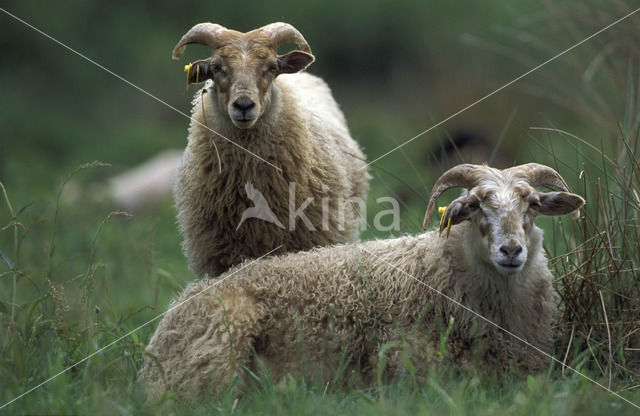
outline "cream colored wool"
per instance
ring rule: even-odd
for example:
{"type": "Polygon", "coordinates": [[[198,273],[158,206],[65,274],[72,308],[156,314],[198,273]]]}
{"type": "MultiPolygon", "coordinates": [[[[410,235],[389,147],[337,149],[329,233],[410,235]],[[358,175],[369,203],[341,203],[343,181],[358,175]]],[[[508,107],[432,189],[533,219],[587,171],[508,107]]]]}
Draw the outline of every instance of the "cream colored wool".
{"type": "Polygon", "coordinates": [[[327,247],[245,263],[220,276],[224,281],[204,279],[191,285],[174,301],[173,306],[204,290],[202,294],[165,314],[147,348],[158,360],[146,359],[138,377],[155,392],[180,391],[187,397],[217,391],[238,376],[241,385],[250,377],[244,367],[256,373],[263,363],[276,379],[287,373],[304,374],[314,364],[322,369],[327,378],[335,375],[346,359],[346,374],[356,374],[365,382],[375,375],[381,350],[388,361],[385,374],[392,377],[405,372],[408,358],[420,376],[443,361],[438,353],[440,337],[453,317],[453,329],[447,340],[444,359],[458,363],[462,368],[472,366],[494,372],[513,366],[525,373],[539,371],[549,364],[548,358],[431,290],[429,285],[546,352],[551,352],[553,338],[551,324],[556,311],[551,283],[552,277],[542,250],[542,231],[535,226],[529,231],[528,257],[521,271],[508,275],[496,273],[495,268],[473,257],[473,224],[465,222],[452,227],[450,238],[439,237],[437,232],[427,232],[421,235],[327,247]]]}
{"type": "Polygon", "coordinates": [[[207,274],[213,277],[246,259],[258,257],[280,245],[282,251],[295,251],[356,240],[359,234],[359,215],[351,202],[353,198],[366,201],[369,177],[362,151],[350,135],[343,115],[324,80],[306,73],[281,74],[273,81],[269,103],[265,112],[251,129],[240,129],[234,126],[225,110],[217,108],[216,89],[209,84],[195,94],[187,147],[184,153],[174,194],[178,213],[178,222],[184,238],[183,249],[192,270],[199,276],[207,274]],[[263,194],[271,209],[285,228],[260,219],[248,219],[237,229],[244,211],[253,205],[244,191],[247,182],[263,194]],[[298,218],[295,224],[289,224],[289,183],[295,183],[295,212],[309,197],[314,199],[303,211],[316,230],[312,231],[298,218]],[[214,134],[204,124],[279,168],[282,172],[214,134]],[[326,229],[323,225],[322,209],[323,199],[327,200],[326,229]],[[221,166],[218,162],[214,142],[219,152],[221,166]]]}

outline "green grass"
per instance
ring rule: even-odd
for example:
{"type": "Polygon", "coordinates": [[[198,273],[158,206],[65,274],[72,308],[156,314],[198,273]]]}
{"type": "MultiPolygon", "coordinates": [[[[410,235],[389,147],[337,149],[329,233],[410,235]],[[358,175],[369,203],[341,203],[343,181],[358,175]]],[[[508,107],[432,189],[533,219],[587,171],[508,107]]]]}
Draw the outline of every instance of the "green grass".
{"type": "MultiPolygon", "coordinates": [[[[125,213],[109,211],[106,206],[85,204],[82,209],[60,203],[63,185],[51,201],[19,205],[10,199],[11,191],[2,188],[3,203],[8,209],[8,218],[3,215],[0,280],[3,295],[0,301],[1,342],[3,352],[0,364],[1,394],[3,403],[7,401],[72,365],[157,315],[166,308],[172,294],[181,289],[190,276],[179,249],[179,237],[174,223],[172,206],[168,203],[153,214],[131,217],[125,213]]],[[[112,400],[111,393],[132,389],[143,348],[155,326],[149,325],[137,331],[90,360],[84,362],[50,381],[16,405],[26,413],[54,412],[65,413],[72,408],[82,409],[87,401],[112,400]]],[[[81,166],[62,182],[88,168],[99,169],[101,164],[93,163],[81,166]]]]}
{"type": "MultiPolygon", "coordinates": [[[[0,410],[0,414],[434,414],[578,415],[637,414],[637,409],[556,362],[547,372],[524,380],[511,375],[499,381],[448,372],[430,375],[427,380],[401,379],[364,388],[319,383],[288,377],[281,381],[260,377],[239,399],[230,392],[189,405],[172,393],[155,402],[147,402],[135,379],[146,345],[158,321],[146,325],[87,360],[81,361],[164,312],[172,297],[192,279],[183,256],[171,201],[131,217],[118,212],[108,203],[92,203],[82,196],[69,204],[70,186],[62,187],[69,172],[80,191],[163,148],[183,146],[187,121],[106,76],[11,21],[9,60],[17,65],[0,67],[3,90],[0,117],[3,138],[0,147],[0,297],[0,406],[52,378],[29,394],[0,410]],[[98,158],[114,164],[110,167],[89,164],[76,171],[76,165],[98,158]],[[44,78],[34,61],[44,63],[51,76],[44,78]],[[27,122],[24,115],[38,110],[38,122],[27,122]]],[[[540,218],[561,307],[554,357],[640,405],[640,237],[639,233],[640,187],[639,149],[640,83],[637,16],[462,115],[373,165],[368,220],[380,207],[374,199],[393,195],[403,202],[400,234],[420,232],[429,187],[447,162],[434,157],[456,125],[492,138],[493,152],[507,164],[536,161],[555,167],[587,201],[582,220],[540,218]]],[[[181,67],[167,61],[176,33],[205,14],[226,19],[230,27],[247,28],[270,20],[290,19],[303,29],[319,58],[311,71],[328,78],[346,114],[352,132],[371,160],[626,13],[630,7],[623,2],[526,3],[517,10],[484,4],[457,16],[449,3],[420,8],[408,0],[390,10],[380,1],[363,10],[357,5],[337,16],[291,2],[285,17],[269,3],[241,14],[231,5],[218,5],[204,13],[199,7],[176,17],[175,7],[153,3],[165,17],[150,21],[145,7],[120,10],[89,2],[74,5],[74,19],[90,24],[106,19],[118,32],[89,31],[80,37],[67,12],[48,10],[36,19],[34,9],[26,3],[17,11],[115,70],[187,111],[189,98],[182,88],[181,67]],[[403,26],[379,28],[392,14],[403,26]],[[122,48],[132,37],[140,40],[142,47],[122,48]],[[342,68],[333,67],[334,61],[352,65],[342,68]],[[348,32],[358,35],[344,43],[348,32]]],[[[361,236],[366,239],[390,235],[369,230],[361,236]]],[[[335,0],[326,9],[341,7],[335,0]]]]}
{"type": "MultiPolygon", "coordinates": [[[[2,360],[0,364],[0,399],[5,403],[53,376],[51,380],[4,409],[10,413],[83,413],[148,414],[162,413],[219,414],[332,414],[340,413],[381,414],[632,414],[636,409],[570,370],[553,365],[547,373],[523,380],[509,375],[506,380],[488,381],[469,375],[431,374],[427,380],[398,380],[365,388],[320,384],[290,377],[275,381],[263,376],[239,398],[229,392],[194,405],[184,403],[172,393],[155,402],[146,402],[136,379],[145,345],[158,322],[143,327],[87,360],[82,360],[165,311],[170,298],[192,278],[179,251],[179,238],[170,201],[153,211],[133,217],[109,210],[108,204],[64,205],[65,180],[105,167],[98,163],[85,164],[63,179],[60,190],[38,203],[13,199],[11,189],[2,188],[0,283],[3,295],[0,301],[2,360]],[[55,375],[80,361],[71,370],[55,375]]],[[[545,246],[553,258],[563,314],[558,327],[559,337],[554,356],[636,403],[640,403],[638,352],[629,350],[637,327],[639,297],[636,266],[640,253],[636,227],[640,171],[633,159],[618,155],[619,167],[612,169],[601,154],[602,165],[586,165],[575,189],[584,194],[588,202],[581,224],[554,220],[543,223],[547,233],[545,246]],[[602,325],[606,309],[608,325],[602,325]]],[[[568,144],[578,149],[579,160],[588,160],[589,147],[569,140],[568,144]]],[[[638,143],[638,135],[632,137],[620,136],[632,156],[638,143]]],[[[557,164],[568,164],[555,154],[557,164]]]]}
{"type": "Polygon", "coordinates": [[[478,378],[458,378],[454,380],[443,381],[441,376],[433,374],[425,382],[417,386],[410,382],[396,382],[382,387],[365,390],[349,390],[327,391],[327,386],[315,386],[290,378],[275,386],[270,385],[260,390],[254,390],[236,401],[231,395],[194,409],[189,414],[209,414],[218,412],[222,414],[278,414],[317,415],[352,414],[375,415],[485,415],[502,414],[509,415],[582,414],[589,415],[610,414],[634,414],[634,410],[591,384],[578,377],[570,377],[557,381],[550,381],[548,376],[529,377],[524,381],[515,381],[507,386],[498,384],[488,385],[478,378]]]}

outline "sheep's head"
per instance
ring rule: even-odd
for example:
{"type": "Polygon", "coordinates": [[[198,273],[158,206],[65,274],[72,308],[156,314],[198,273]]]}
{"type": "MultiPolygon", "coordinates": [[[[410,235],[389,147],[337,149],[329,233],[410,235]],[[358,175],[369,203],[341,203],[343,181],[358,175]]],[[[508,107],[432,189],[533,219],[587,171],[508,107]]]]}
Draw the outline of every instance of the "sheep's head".
{"type": "Polygon", "coordinates": [[[212,58],[197,61],[188,67],[188,82],[202,82],[208,79],[213,79],[219,107],[227,112],[230,119],[236,127],[243,129],[251,128],[257,121],[269,105],[271,84],[279,74],[299,72],[313,62],[314,58],[307,43],[298,30],[286,23],[273,23],[246,33],[230,30],[214,23],[200,23],[191,28],[182,38],[173,50],[172,59],[177,61],[189,43],[197,43],[209,46],[213,49],[212,58]],[[288,43],[296,43],[301,50],[295,50],[283,55],[277,56],[278,46],[288,43]]]}
{"type": "Polygon", "coordinates": [[[574,219],[579,218],[579,209],[584,203],[583,197],[570,193],[564,180],[555,170],[543,165],[531,163],[502,170],[495,169],[487,166],[466,164],[457,166],[447,171],[438,179],[433,187],[424,223],[425,230],[431,219],[437,199],[442,193],[451,188],[458,187],[466,188],[465,192],[447,207],[440,228],[441,233],[449,224],[453,225],[468,220],[473,224],[475,254],[503,274],[517,273],[523,268],[533,239],[538,238],[539,233],[532,233],[536,216],[541,215],[557,216],[571,213],[574,219]],[[540,192],[535,189],[540,186],[544,186],[559,189],[559,192],[540,192]]]}

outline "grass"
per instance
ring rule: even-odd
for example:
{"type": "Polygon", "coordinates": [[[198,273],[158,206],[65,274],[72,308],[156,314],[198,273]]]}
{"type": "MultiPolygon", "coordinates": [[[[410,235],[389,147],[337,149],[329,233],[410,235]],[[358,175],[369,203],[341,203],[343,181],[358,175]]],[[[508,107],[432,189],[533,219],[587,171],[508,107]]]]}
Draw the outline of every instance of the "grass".
{"type": "MultiPolygon", "coordinates": [[[[0,187],[5,208],[0,243],[2,299],[0,303],[2,359],[0,363],[1,399],[4,404],[53,376],[51,380],[1,411],[12,413],[87,413],[148,414],[159,412],[201,414],[329,414],[354,412],[360,414],[597,414],[606,413],[629,414],[638,410],[579,375],[556,364],[546,374],[491,382],[470,376],[431,374],[426,382],[407,379],[366,388],[344,388],[291,377],[275,381],[263,376],[238,400],[231,392],[190,407],[171,394],[156,402],[146,402],[136,383],[136,374],[155,323],[143,327],[85,361],[87,357],[165,311],[170,298],[191,278],[176,248],[180,239],[173,223],[173,209],[168,203],[155,213],[132,217],[99,204],[85,204],[82,211],[62,203],[66,181],[88,169],[102,169],[104,165],[96,162],[80,166],[65,178],[50,203],[18,203],[11,198],[11,189],[0,187]],[[75,363],[74,368],[55,376],[75,363]]],[[[550,221],[543,224],[547,230],[545,245],[556,273],[562,313],[557,330],[559,337],[554,356],[635,403],[640,403],[640,372],[638,323],[640,319],[638,272],[640,245],[637,228],[640,186],[640,169],[634,157],[639,140],[637,131],[634,136],[619,135],[623,144],[615,167],[601,155],[601,165],[583,164],[576,189],[589,201],[580,223],[550,221]]],[[[588,160],[590,149],[564,133],[543,132],[548,135],[560,135],[577,148],[583,160],[588,160]]]]}
{"type": "MultiPolygon", "coordinates": [[[[127,213],[106,211],[104,206],[92,206],[86,211],[74,210],[62,205],[60,197],[68,180],[83,170],[101,168],[100,162],[81,165],[64,179],[55,199],[51,204],[29,203],[15,211],[6,187],[1,187],[10,218],[2,234],[10,234],[9,243],[10,251],[0,248],[4,269],[0,269],[2,292],[12,294],[9,298],[2,297],[0,304],[2,359],[0,363],[1,394],[3,403],[74,364],[165,310],[172,293],[181,288],[188,275],[184,261],[176,260],[178,239],[173,220],[164,225],[160,220],[174,215],[170,206],[152,217],[139,219],[131,226],[127,213]],[[183,271],[181,277],[173,274],[175,267],[183,271]],[[163,239],[163,245],[156,242],[159,237],[163,239]],[[164,251],[175,254],[164,256],[164,251]]],[[[20,404],[19,408],[28,413],[57,412],[64,413],[73,408],[83,409],[89,399],[96,403],[107,399],[111,392],[132,389],[143,348],[153,328],[149,326],[107,349],[94,359],[85,361],[47,383],[20,404]]]]}
{"type": "Polygon", "coordinates": [[[589,351],[589,360],[602,376],[607,377],[609,385],[615,377],[627,378],[637,380],[640,373],[639,327],[640,319],[640,284],[638,280],[640,245],[638,227],[639,193],[640,189],[639,168],[636,157],[639,138],[637,131],[634,137],[626,137],[620,132],[621,151],[616,158],[616,164],[604,162],[602,175],[595,168],[586,166],[582,172],[582,192],[590,206],[575,235],[568,235],[563,228],[561,233],[563,240],[578,241],[576,247],[567,254],[556,258],[554,262],[563,307],[560,322],[561,344],[566,347],[566,356],[571,358],[580,353],[585,347],[572,345],[575,339],[586,344],[589,351]]]}
{"type": "MultiPolygon", "coordinates": [[[[34,143],[20,149],[20,139],[7,149],[27,156],[4,159],[8,173],[0,198],[0,407],[50,378],[48,382],[0,410],[0,414],[348,414],[514,414],[566,414],[570,415],[637,414],[637,409],[556,362],[546,373],[524,379],[509,376],[499,381],[483,380],[472,375],[432,374],[422,382],[408,378],[361,388],[319,383],[290,377],[277,381],[261,375],[239,400],[231,391],[190,406],[171,393],[156,402],[146,402],[136,382],[136,374],[156,321],[143,327],[89,359],[82,360],[166,311],[169,300],[192,278],[180,250],[174,210],[169,200],[154,210],[131,217],[104,203],[79,202],[65,204],[66,183],[71,177],[81,183],[109,175],[109,169],[96,162],[71,169],[77,158],[99,155],[133,161],[147,155],[151,146],[171,146],[175,137],[183,137],[185,126],[136,124],[108,128],[89,118],[78,127],[73,116],[46,110],[40,123],[25,123],[19,118],[30,103],[18,93],[5,114],[13,130],[34,143]],[[131,132],[140,145],[107,146],[114,130],[131,132]],[[74,137],[95,125],[98,145],[74,137]],[[49,153],[64,154],[79,141],[83,150],[48,162],[49,153]],[[57,191],[48,175],[64,170],[73,172],[61,179],[57,191]]],[[[469,111],[471,119],[500,115],[504,128],[498,142],[520,162],[535,161],[550,164],[563,173],[572,189],[585,197],[587,204],[581,221],[540,219],[561,308],[554,357],[633,402],[640,405],[640,238],[638,227],[640,204],[639,126],[640,108],[636,18],[615,35],[606,33],[580,53],[570,55],[549,72],[540,71],[518,91],[527,98],[540,99],[539,81],[546,87],[542,98],[568,108],[575,118],[559,126],[556,118],[541,121],[544,130],[517,131],[530,107],[509,108],[487,101],[486,112],[469,111]],[[504,139],[515,135],[520,141],[504,139]]],[[[392,194],[404,202],[401,232],[420,232],[428,186],[441,166],[432,169],[434,142],[425,137],[390,156],[373,168],[371,199],[392,194]]],[[[505,34],[509,40],[485,48],[500,51],[511,46],[512,39],[526,39],[539,57],[549,57],[548,45],[564,45],[585,36],[625,13],[625,3],[616,1],[614,7],[592,14],[589,8],[546,2],[547,19],[532,14],[505,34]],[[541,23],[548,29],[543,43],[535,37],[541,23]]],[[[425,120],[421,107],[408,117],[390,107],[371,105],[360,97],[346,110],[354,136],[365,145],[371,159],[441,119],[440,114],[425,120]]],[[[461,86],[443,84],[448,95],[469,103],[461,86]]],[[[445,143],[448,132],[437,130],[439,142],[445,143]]],[[[517,66],[512,63],[501,68],[505,73],[517,66]]],[[[363,238],[382,236],[369,231],[363,238]]]]}

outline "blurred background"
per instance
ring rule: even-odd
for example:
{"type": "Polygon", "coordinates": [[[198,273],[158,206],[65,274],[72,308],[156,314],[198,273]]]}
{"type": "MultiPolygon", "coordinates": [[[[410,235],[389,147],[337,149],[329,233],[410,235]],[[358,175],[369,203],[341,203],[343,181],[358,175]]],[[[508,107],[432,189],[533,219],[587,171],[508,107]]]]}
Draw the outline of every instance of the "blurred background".
{"type": "MultiPolygon", "coordinates": [[[[183,6],[171,2],[143,1],[126,6],[94,1],[63,1],[54,5],[28,2],[2,2],[7,10],[159,98],[189,114],[192,91],[186,91],[182,64],[211,54],[207,47],[193,46],[178,64],[168,59],[177,39],[196,22],[210,20],[244,32],[279,19],[293,24],[305,35],[318,59],[308,70],[327,79],[347,117],[353,136],[362,144],[370,161],[468,105],[630,11],[632,6],[621,1],[559,2],[521,1],[515,6],[497,2],[472,2],[462,7],[443,1],[371,1],[366,6],[332,0],[316,4],[258,2],[240,7],[229,2],[183,6]]],[[[97,180],[130,168],[160,151],[185,146],[187,119],[3,13],[0,115],[0,178],[16,192],[16,186],[31,194],[56,188],[61,177],[83,162],[99,159],[114,166],[84,175],[83,180],[97,180]]],[[[618,128],[612,119],[626,120],[626,81],[633,81],[625,55],[638,53],[636,46],[624,41],[638,26],[637,15],[600,35],[376,163],[372,173],[390,188],[375,186],[373,194],[395,192],[413,207],[414,191],[425,197],[433,176],[449,163],[491,161],[498,166],[535,160],[545,162],[548,134],[529,130],[534,126],[560,128],[600,145],[618,128]],[[621,58],[612,68],[610,60],[621,58]]]]}
{"type": "MultiPolygon", "coordinates": [[[[177,40],[196,22],[212,21],[244,32],[274,21],[290,22],[304,34],[318,59],[308,70],[326,79],[344,111],[353,135],[371,161],[633,10],[631,4],[623,1],[522,1],[512,5],[501,2],[471,2],[463,6],[446,1],[373,1],[363,4],[333,0],[317,3],[290,1],[244,3],[242,8],[231,2],[180,4],[156,0],[124,5],[98,1],[2,2],[3,8],[164,101],[188,114],[194,89],[185,91],[184,63],[211,55],[208,47],[191,46],[178,64],[170,60],[170,53],[177,40]]],[[[17,208],[26,207],[35,228],[50,220],[56,196],[64,179],[83,163],[99,160],[112,166],[89,169],[75,176],[61,195],[59,233],[74,231],[63,256],[85,251],[100,218],[121,207],[91,202],[99,185],[167,149],[183,149],[189,120],[2,12],[0,82],[0,176],[17,208]]],[[[402,204],[401,233],[420,231],[428,193],[435,177],[452,164],[489,162],[497,167],[534,161],[553,165],[575,186],[580,165],[592,157],[598,159],[600,150],[613,155],[619,145],[614,138],[621,130],[629,132],[638,124],[638,48],[634,42],[640,17],[633,16],[371,165],[373,177],[369,201],[369,222],[382,207],[374,201],[381,196],[395,196],[402,204]],[[537,130],[532,127],[565,131],[537,130]]],[[[184,279],[189,277],[180,250],[171,197],[113,225],[122,244],[122,256],[134,255],[155,232],[154,261],[184,279]]],[[[385,236],[370,229],[362,238],[385,236]]],[[[5,225],[8,212],[1,208],[0,217],[5,225]]]]}
{"type": "MultiPolygon", "coordinates": [[[[342,107],[352,133],[371,161],[630,12],[632,4],[621,1],[520,1],[517,5],[500,2],[471,2],[463,6],[446,1],[373,1],[362,4],[332,0],[314,4],[293,1],[245,3],[242,8],[231,2],[179,5],[173,2],[153,0],[124,5],[98,1],[3,2],[1,7],[188,115],[194,89],[185,90],[184,63],[211,55],[207,46],[191,46],[178,64],[170,60],[171,49],[182,35],[196,22],[212,21],[244,32],[274,21],[290,22],[304,34],[318,59],[308,70],[326,79],[342,107]]],[[[96,213],[106,214],[121,207],[108,203],[92,204],[100,184],[166,150],[184,148],[189,120],[2,12],[0,83],[0,176],[17,208],[30,206],[25,215],[51,220],[52,203],[64,179],[83,163],[98,160],[112,166],[90,169],[76,175],[62,193],[60,212],[69,214],[70,224],[61,216],[60,233],[73,226],[68,255],[81,251],[96,229],[96,213]]],[[[633,42],[640,18],[633,16],[371,165],[372,181],[368,212],[369,222],[380,209],[389,208],[374,201],[381,196],[393,196],[401,202],[401,232],[419,232],[431,183],[444,169],[459,162],[488,162],[497,167],[534,161],[553,165],[574,185],[584,156],[601,157],[569,135],[575,135],[599,150],[616,152],[614,136],[622,129],[630,132],[637,121],[638,48],[633,42]],[[560,129],[564,134],[531,128],[560,129]]],[[[159,232],[154,260],[183,279],[189,277],[180,251],[171,196],[130,218],[115,223],[125,256],[140,250],[149,234],[159,232]]],[[[362,235],[364,239],[389,235],[369,230],[362,235]]],[[[0,208],[3,225],[8,213],[0,208]]]]}
{"type": "MultiPolygon", "coordinates": [[[[472,2],[388,0],[346,1],[174,2],[160,0],[129,2],[62,0],[54,2],[0,1],[1,7],[188,115],[194,90],[185,91],[184,63],[211,55],[207,47],[191,46],[178,64],[169,58],[176,41],[196,22],[211,21],[244,32],[278,20],[291,23],[306,37],[317,59],[307,71],[325,78],[344,111],[353,137],[361,144],[369,160],[373,160],[632,11],[638,4],[631,1],[494,1],[472,2]]],[[[130,217],[112,213],[120,208],[110,201],[95,202],[93,195],[111,178],[169,149],[184,149],[189,120],[0,11],[0,180],[8,191],[0,205],[0,228],[0,253],[12,268],[0,269],[3,294],[15,289],[8,278],[18,279],[16,304],[31,299],[34,293],[59,293],[57,332],[80,303],[99,319],[122,322],[142,310],[133,320],[139,323],[156,314],[144,307],[164,310],[172,295],[192,279],[181,251],[171,196],[130,217]],[[76,167],[95,160],[111,164],[107,166],[76,167]]],[[[581,190],[580,173],[586,166],[602,173],[605,157],[613,160],[626,151],[633,153],[618,137],[632,137],[638,130],[640,102],[640,50],[637,45],[640,16],[636,14],[373,164],[369,203],[369,222],[381,208],[374,200],[389,195],[401,201],[401,230],[393,234],[419,233],[431,184],[447,167],[462,162],[488,162],[497,167],[536,161],[557,168],[573,189],[581,190]]],[[[367,230],[361,238],[385,237],[390,234],[367,230]]],[[[551,219],[539,220],[552,233],[551,219]]],[[[139,342],[145,343],[150,330],[141,332],[139,342]]]]}

